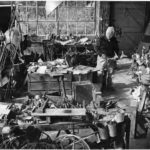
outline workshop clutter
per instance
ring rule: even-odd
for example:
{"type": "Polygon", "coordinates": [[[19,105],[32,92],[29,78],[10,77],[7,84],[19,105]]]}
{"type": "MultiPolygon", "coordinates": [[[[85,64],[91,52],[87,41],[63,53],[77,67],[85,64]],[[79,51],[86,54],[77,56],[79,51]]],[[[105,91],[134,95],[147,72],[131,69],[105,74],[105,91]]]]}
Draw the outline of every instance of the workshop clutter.
{"type": "Polygon", "coordinates": [[[44,95],[40,96],[38,95],[34,95],[36,96],[31,96],[31,97],[26,99],[23,103],[19,105],[15,104],[11,104],[10,107],[7,103],[7,105],[2,104],[3,108],[3,112],[1,112],[1,121],[5,123],[7,125],[16,125],[33,124],[37,123],[37,119],[39,123],[41,121],[46,121],[44,118],[44,120],[34,117],[34,113],[38,113],[40,114],[38,115],[43,114],[44,117],[44,112],[46,115],[46,113],[53,116],[57,116],[73,114],[73,112],[75,116],[78,115],[85,116],[85,106],[84,106],[81,104],[75,104],[72,98],[64,100],[66,101],[61,101],[59,98],[59,101],[54,101],[51,97],[44,95]],[[51,114],[50,111],[50,110],[52,110],[51,114]],[[57,112],[54,110],[58,110],[57,112]],[[77,109],[78,107],[79,109],[79,110],[77,109]],[[53,115],[52,113],[53,111],[53,115]]]}
{"type": "MultiPolygon", "coordinates": [[[[44,129],[49,130],[53,133],[53,128],[55,132],[57,130],[57,126],[61,129],[67,126],[65,129],[68,130],[73,130],[70,128],[70,124],[72,121],[73,129],[78,129],[84,128],[92,124],[92,128],[94,131],[93,135],[98,135],[101,142],[106,141],[110,141],[109,147],[111,147],[118,137],[124,139],[124,135],[127,130],[125,129],[130,128],[127,123],[125,117],[126,119],[125,111],[121,110],[121,108],[117,109],[117,103],[113,101],[104,102],[100,103],[103,108],[100,107],[96,109],[94,105],[90,107],[83,102],[83,104],[75,102],[73,98],[65,99],[58,101],[53,100],[51,96],[44,94],[46,95],[38,95],[27,97],[24,103],[18,104],[6,105],[3,110],[9,109],[9,111],[2,111],[6,113],[2,117],[1,121],[6,120],[2,129],[2,135],[3,139],[0,143],[0,147],[6,146],[6,147],[11,149],[12,143],[11,138],[15,143],[18,141],[18,145],[13,145],[15,149],[16,148],[25,148],[25,145],[31,143],[44,141],[46,145],[50,148],[51,147],[56,148],[60,142],[66,146],[66,141],[68,144],[68,137],[71,136],[73,138],[69,133],[65,140],[62,141],[61,137],[66,135],[64,134],[59,136],[55,139],[51,140],[51,133],[43,139],[41,135],[46,133],[44,129]],[[8,147],[5,145],[6,139],[11,143],[8,147]],[[21,145],[22,140],[20,139],[24,139],[24,141],[21,145]],[[35,138],[33,140],[33,134],[35,138]],[[45,128],[47,124],[47,129],[45,128]],[[78,123],[76,122],[78,119],[78,123]]],[[[86,144],[84,140],[76,135],[73,135],[82,140],[86,144]]],[[[125,139],[124,143],[127,141],[125,139]]]]}
{"type": "MultiPolygon", "coordinates": [[[[27,63],[27,70],[28,92],[26,97],[20,105],[12,104],[8,109],[9,111],[1,116],[1,123],[3,123],[2,133],[2,137],[6,136],[0,142],[0,148],[20,148],[24,149],[29,148],[43,148],[43,146],[48,146],[45,148],[66,149],[77,143],[83,142],[85,146],[89,149],[88,145],[82,136],[76,135],[81,128],[91,127],[93,132],[92,134],[99,137],[103,141],[107,140],[111,143],[117,140],[116,137],[120,136],[120,132],[118,130],[118,124],[130,128],[126,123],[124,112],[119,112],[116,102],[112,101],[104,101],[100,94],[93,102],[93,91],[95,87],[93,85],[93,80],[97,75],[97,70],[99,75],[101,75],[100,80],[107,74],[103,73],[108,71],[111,75],[116,65],[116,58],[106,60],[101,58],[99,59],[99,68],[95,67],[95,57],[97,54],[87,46],[90,43],[86,37],[78,41],[79,45],[71,40],[65,41],[55,41],[52,46],[68,46],[70,50],[66,53],[62,53],[60,58],[55,56],[46,61],[42,57],[38,58],[37,62],[33,62],[27,63]],[[46,135],[47,139],[40,139],[42,134],[45,134],[45,130],[58,132],[57,137],[52,140],[50,135],[46,135]],[[69,135],[59,136],[62,129],[69,135]],[[7,140],[11,144],[7,147],[7,140]],[[14,128],[16,132],[10,130],[14,128]],[[36,128],[39,127],[42,131],[36,128]],[[33,143],[38,145],[33,146],[33,143]],[[12,138],[15,143],[12,142],[12,138]],[[75,139],[75,142],[72,140],[75,139]],[[73,45],[66,45],[71,44],[73,45]]],[[[20,67],[15,66],[16,70],[20,71],[20,67]]],[[[124,133],[120,138],[124,139],[124,133]]],[[[83,144],[78,144],[79,148],[83,144]]],[[[126,130],[121,130],[122,132],[126,132],[126,130]]],[[[112,148],[111,144],[108,146],[112,148]]]]}
{"type": "Polygon", "coordinates": [[[150,62],[150,52],[146,50],[144,46],[142,48],[142,53],[141,55],[137,53],[133,54],[132,57],[132,63],[130,69],[132,76],[132,78],[135,78],[139,84],[138,86],[132,89],[131,90],[131,94],[133,95],[134,99],[136,99],[139,103],[141,99],[144,91],[146,90],[145,86],[149,86],[150,82],[150,64],[149,66],[150,62]]]}
{"type": "Polygon", "coordinates": [[[150,55],[149,51],[147,51],[146,52],[145,47],[142,48],[142,53],[141,55],[137,53],[133,54],[132,57],[132,62],[130,70],[132,72],[132,76],[133,78],[137,78],[140,83],[141,77],[143,81],[144,82],[150,82],[146,79],[150,78],[146,76],[149,74],[150,74],[150,67],[149,69],[150,65],[149,66],[150,62],[150,55]]]}
{"type": "Polygon", "coordinates": [[[66,64],[64,59],[57,59],[54,61],[43,62],[40,58],[39,60],[36,64],[36,62],[31,63],[28,69],[28,73],[37,73],[42,74],[46,73],[47,70],[52,71],[50,72],[55,71],[59,69],[64,69],[68,67],[67,64],[66,64]]]}
{"type": "Polygon", "coordinates": [[[149,109],[150,105],[149,100],[149,94],[150,76],[150,51],[143,46],[142,49],[142,54],[135,53],[132,57],[132,64],[130,69],[132,73],[132,78],[135,78],[137,82],[138,85],[132,89],[131,90],[131,94],[133,97],[135,101],[136,99],[137,104],[136,104],[138,108],[137,109],[136,123],[135,134],[134,136],[136,137],[147,134],[147,129],[150,127],[146,125],[149,124],[149,109]]]}
{"type": "Polygon", "coordinates": [[[78,65],[95,66],[96,64],[96,57],[97,55],[94,49],[94,41],[93,40],[86,37],[76,37],[72,36],[68,38],[72,38],[70,39],[67,38],[69,37],[56,37],[55,35],[52,35],[49,40],[43,40],[43,44],[45,61],[51,60],[51,61],[56,59],[59,58],[65,58],[69,66],[70,67],[78,65]]]}
{"type": "Polygon", "coordinates": [[[61,78],[60,80],[59,76],[62,76],[62,80],[64,83],[64,87],[67,95],[72,95],[73,91],[73,82],[80,81],[88,81],[93,82],[94,78],[94,74],[96,74],[95,68],[93,67],[85,66],[81,65],[74,67],[68,67],[64,59],[58,59],[54,61],[53,61],[33,63],[29,66],[28,71],[28,92],[33,94],[37,94],[46,92],[51,93],[57,92],[60,95],[62,87],[61,82],[61,78]]]}
{"type": "Polygon", "coordinates": [[[86,66],[80,65],[72,67],[69,67],[64,59],[57,59],[53,61],[41,62],[35,63],[31,63],[31,64],[28,69],[28,73],[30,74],[31,73],[37,73],[42,74],[49,73],[53,74],[54,72],[54,74],[59,73],[57,74],[62,73],[68,73],[79,74],[83,74],[87,73],[91,71],[95,71],[95,68],[93,67],[86,66]]]}

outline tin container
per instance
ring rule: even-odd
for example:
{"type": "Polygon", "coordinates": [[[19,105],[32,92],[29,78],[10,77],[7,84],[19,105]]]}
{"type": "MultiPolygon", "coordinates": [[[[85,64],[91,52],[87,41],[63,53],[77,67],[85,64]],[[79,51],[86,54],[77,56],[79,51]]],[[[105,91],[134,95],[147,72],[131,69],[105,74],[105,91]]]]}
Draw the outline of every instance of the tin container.
{"type": "Polygon", "coordinates": [[[117,135],[117,133],[116,122],[114,122],[110,121],[108,124],[108,129],[110,138],[111,137],[116,137],[117,135]]]}
{"type": "Polygon", "coordinates": [[[98,129],[101,141],[102,140],[107,140],[109,138],[108,127],[107,126],[100,124],[102,125],[98,125],[98,129]]]}

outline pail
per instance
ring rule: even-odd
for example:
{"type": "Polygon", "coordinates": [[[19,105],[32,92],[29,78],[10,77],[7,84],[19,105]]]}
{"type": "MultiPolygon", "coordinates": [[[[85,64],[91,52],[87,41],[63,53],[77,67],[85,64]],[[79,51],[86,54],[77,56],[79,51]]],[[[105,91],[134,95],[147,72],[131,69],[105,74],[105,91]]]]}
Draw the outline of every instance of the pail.
{"type": "Polygon", "coordinates": [[[108,123],[108,129],[110,138],[111,137],[116,137],[117,135],[116,122],[112,122],[112,121],[108,123]]]}
{"type": "Polygon", "coordinates": [[[102,125],[98,125],[98,129],[100,137],[100,139],[105,140],[107,140],[109,137],[108,130],[107,126],[102,125]]]}
{"type": "Polygon", "coordinates": [[[115,121],[118,123],[124,122],[124,113],[117,113],[115,117],[115,121]]]}

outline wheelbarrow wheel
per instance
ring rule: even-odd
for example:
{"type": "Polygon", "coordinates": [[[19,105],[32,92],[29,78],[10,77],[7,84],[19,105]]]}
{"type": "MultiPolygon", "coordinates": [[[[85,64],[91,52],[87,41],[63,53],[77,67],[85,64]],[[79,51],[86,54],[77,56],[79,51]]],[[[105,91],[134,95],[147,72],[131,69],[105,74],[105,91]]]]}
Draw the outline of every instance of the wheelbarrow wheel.
{"type": "Polygon", "coordinates": [[[78,136],[71,134],[63,134],[65,135],[61,135],[57,138],[56,138],[55,142],[56,142],[58,146],[59,144],[59,149],[83,149],[90,150],[90,148],[88,144],[86,143],[84,139],[78,136]]]}

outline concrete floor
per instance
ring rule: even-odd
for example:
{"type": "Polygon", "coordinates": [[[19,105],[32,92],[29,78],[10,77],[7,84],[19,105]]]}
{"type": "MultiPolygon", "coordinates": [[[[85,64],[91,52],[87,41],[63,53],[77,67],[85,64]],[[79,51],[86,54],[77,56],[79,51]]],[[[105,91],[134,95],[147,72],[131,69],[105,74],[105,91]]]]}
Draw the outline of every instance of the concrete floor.
{"type": "MultiPolygon", "coordinates": [[[[129,69],[129,65],[121,65],[115,73],[113,77],[113,85],[115,89],[115,91],[109,92],[104,93],[105,96],[112,97],[116,97],[120,99],[122,103],[128,106],[129,107],[136,107],[137,103],[130,94],[130,90],[131,88],[136,86],[137,85],[134,78],[133,80],[131,77],[131,75],[127,75],[127,73],[129,69]]],[[[149,143],[150,137],[150,133],[149,131],[146,138],[140,138],[136,139],[132,138],[130,140],[130,149],[150,149],[150,141],[149,143]]]]}

